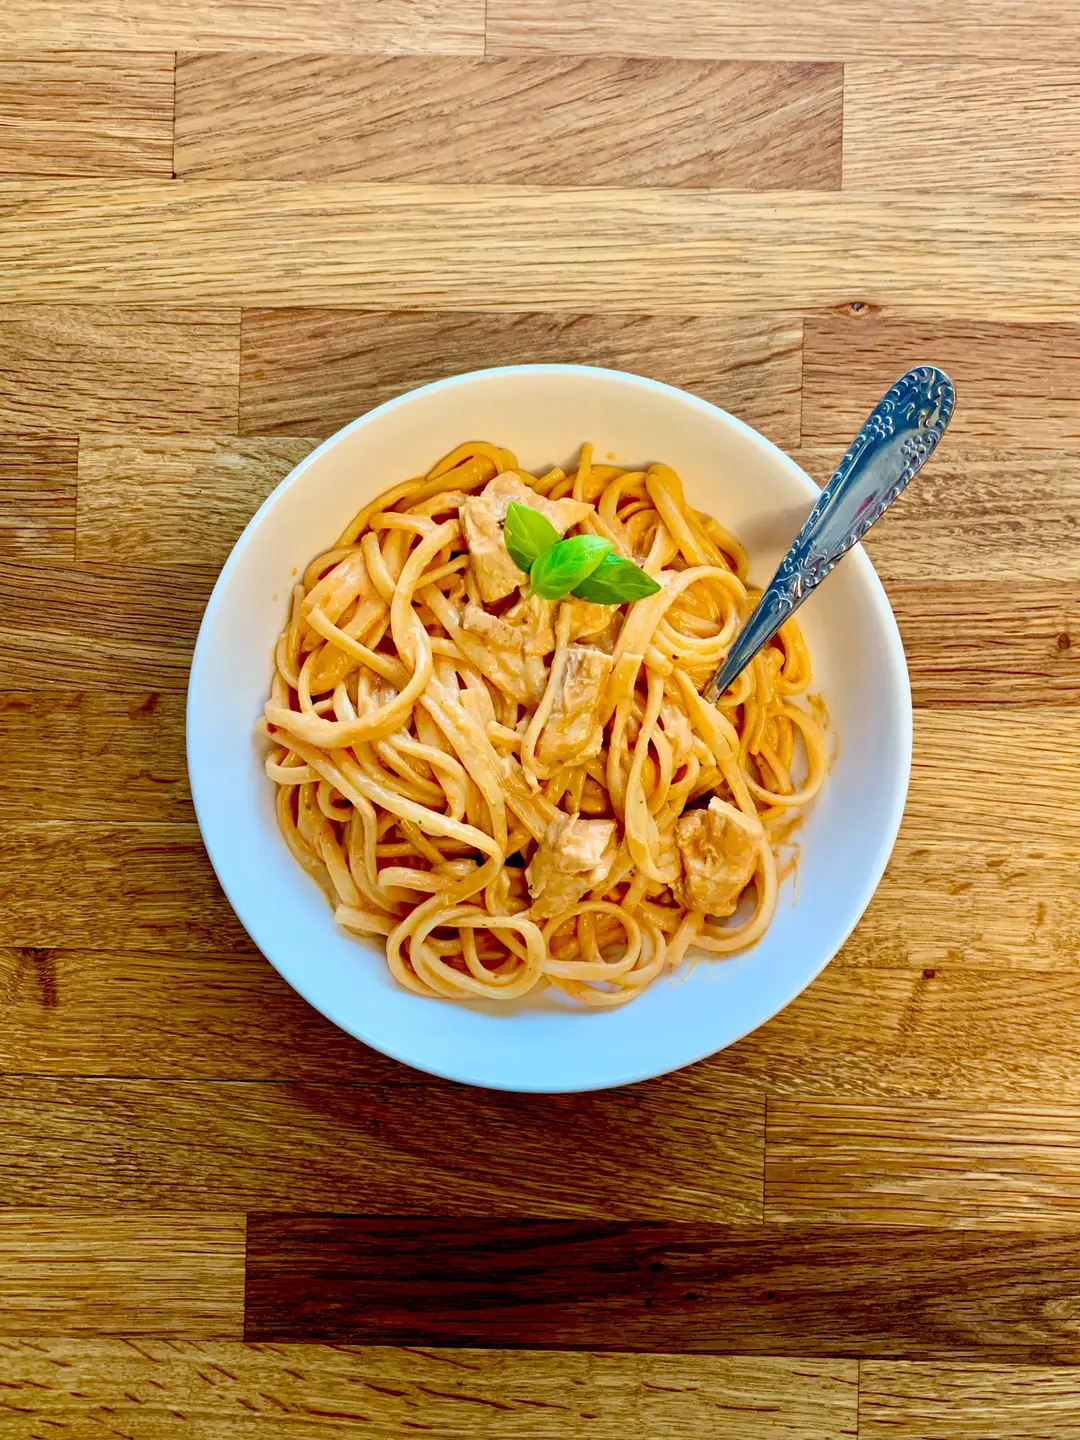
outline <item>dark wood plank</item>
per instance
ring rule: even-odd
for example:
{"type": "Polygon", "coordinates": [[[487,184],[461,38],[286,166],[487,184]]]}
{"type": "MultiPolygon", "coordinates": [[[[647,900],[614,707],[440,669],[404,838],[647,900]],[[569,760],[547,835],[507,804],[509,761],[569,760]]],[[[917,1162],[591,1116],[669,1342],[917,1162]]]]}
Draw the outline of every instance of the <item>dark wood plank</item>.
{"type": "Polygon", "coordinates": [[[171,307],[28,305],[0,305],[0,426],[16,432],[36,429],[52,432],[125,428],[167,433],[236,430],[239,316],[235,310],[199,310],[171,307]]]}
{"type": "Polygon", "coordinates": [[[81,439],[79,451],[77,556],[81,560],[101,563],[180,567],[192,565],[220,566],[256,509],[281,479],[319,442],[291,436],[270,438],[216,437],[194,435],[172,436],[107,437],[98,435],[81,439]]]}
{"type": "Polygon", "coordinates": [[[0,1159],[0,1194],[10,1207],[220,1210],[348,1210],[391,1215],[420,1210],[432,1215],[679,1218],[759,1222],[763,1167],[764,1098],[757,1085],[740,1077],[704,1081],[693,1070],[627,1089],[577,1096],[517,1096],[450,1085],[286,1085],[273,1083],[0,1077],[0,1127],[7,1138],[0,1159]]]}
{"type": "Polygon", "coordinates": [[[781,189],[840,189],[842,74],[839,65],[551,58],[540,59],[368,58],[333,55],[290,57],[201,54],[178,57],[176,103],[176,174],[186,177],[472,183],[781,189]]]}
{"type": "Polygon", "coordinates": [[[794,1100],[774,1100],[769,1108],[766,1179],[766,1214],[769,1219],[810,1223],[825,1221],[846,1226],[1047,1227],[1070,1229],[1074,1245],[1080,1224],[1080,1108],[1062,1102],[1041,1106],[1001,1105],[991,1108],[964,1107],[951,1100],[896,1103],[794,1100]]]}
{"type": "Polygon", "coordinates": [[[859,1440],[940,1440],[946,1433],[950,1440],[1032,1440],[1080,1440],[1080,1385],[1073,1370],[1046,1367],[993,1365],[985,1363],[929,1363],[873,1361],[860,1366],[859,1440]]]}
{"type": "Polygon", "coordinates": [[[896,318],[862,305],[859,309],[808,316],[805,326],[802,439],[807,442],[834,441],[846,445],[890,382],[910,366],[931,361],[947,370],[957,387],[958,402],[948,441],[979,441],[1051,449],[1080,447],[1080,324],[1005,324],[992,321],[940,322],[896,318]]]}
{"type": "Polygon", "coordinates": [[[322,1435],[414,1440],[419,1430],[439,1440],[649,1440],[841,1440],[855,1436],[858,1368],[854,1361],[665,1355],[399,1349],[390,1347],[270,1346],[201,1341],[196,1345],[142,1338],[138,1342],[43,1339],[4,1343],[2,1349],[6,1381],[26,1435],[51,1433],[47,1427],[62,1423],[66,1440],[100,1440],[105,1428],[144,1440],[189,1440],[194,1432],[224,1440],[291,1440],[322,1435]]]}
{"type": "Polygon", "coordinates": [[[201,616],[216,575],[203,569],[168,570],[100,565],[29,564],[19,561],[0,565],[0,669],[5,687],[12,691],[46,691],[99,690],[113,696],[145,696],[149,690],[183,693],[201,616]]]}
{"type": "Polygon", "coordinates": [[[251,950],[251,944],[218,886],[194,822],[153,825],[127,825],[104,819],[97,821],[29,821],[4,825],[4,864],[0,874],[0,946],[98,948],[115,946],[118,940],[131,949],[200,950],[207,945],[226,950],[251,950]]]}
{"type": "Polygon", "coordinates": [[[75,558],[77,443],[74,439],[40,435],[0,435],[0,557],[67,561],[75,558]]]}
{"type": "Polygon", "coordinates": [[[1074,704],[1080,694],[1080,583],[954,582],[944,578],[939,581],[891,581],[887,589],[906,649],[914,702],[919,705],[978,704],[1074,704]]]}
{"type": "Polygon", "coordinates": [[[733,319],[722,315],[668,317],[605,315],[426,313],[256,309],[243,312],[241,433],[325,435],[379,403],[417,385],[448,375],[492,365],[537,362],[577,362],[637,371],[686,388],[740,415],[781,445],[798,442],[801,335],[800,321],[788,318],[733,319]]]}
{"type": "Polygon", "coordinates": [[[101,821],[104,817],[118,823],[195,820],[187,782],[184,746],[184,703],[182,694],[151,692],[140,695],[114,695],[104,692],[0,693],[0,816],[9,821],[28,820],[101,821]]]}
{"type": "MultiPolygon", "coordinates": [[[[239,1338],[243,1328],[245,1223],[243,1215],[123,1214],[56,1213],[0,1209],[0,1337],[170,1334],[188,1337],[239,1338]]],[[[0,1370],[4,1379],[5,1428],[11,1417],[7,1354],[0,1351],[0,1370]]]]}
{"type": "Polygon", "coordinates": [[[0,174],[35,176],[172,176],[174,61],[173,54],[68,51],[62,53],[0,57],[0,174]]]}
{"type": "Polygon", "coordinates": [[[583,1223],[530,1220],[480,1221],[257,1214],[249,1217],[246,1316],[247,1339],[660,1350],[784,1355],[1036,1357],[1071,1363],[1080,1358],[1080,1344],[1072,1316],[1080,1289],[1077,1231],[1055,1236],[797,1226],[583,1223]]]}
{"type": "MultiPolygon", "coordinates": [[[[955,582],[995,581],[1056,583],[1080,581],[1080,454],[1066,451],[999,448],[955,439],[951,433],[882,523],[873,528],[863,543],[884,581],[955,582]]],[[[793,457],[820,484],[825,484],[846,450],[847,441],[796,450],[793,457]]]]}

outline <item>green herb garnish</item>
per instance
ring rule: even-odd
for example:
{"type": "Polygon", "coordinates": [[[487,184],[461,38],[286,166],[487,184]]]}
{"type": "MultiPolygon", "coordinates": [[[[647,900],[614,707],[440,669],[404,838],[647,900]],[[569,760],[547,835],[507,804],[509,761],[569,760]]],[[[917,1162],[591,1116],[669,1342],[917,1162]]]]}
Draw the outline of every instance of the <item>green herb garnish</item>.
{"type": "Polygon", "coordinates": [[[557,600],[571,594],[591,602],[610,605],[629,603],[660,591],[661,585],[632,562],[616,554],[607,540],[591,534],[559,538],[557,530],[544,515],[528,506],[510,502],[504,522],[504,537],[510,557],[519,568],[529,573],[532,591],[543,598],[557,600]]]}
{"type": "Polygon", "coordinates": [[[611,551],[610,542],[595,535],[587,534],[569,537],[552,546],[534,561],[530,573],[532,591],[541,597],[553,600],[561,599],[570,593],[596,569],[611,551]]]}
{"type": "Polygon", "coordinates": [[[537,558],[560,542],[559,532],[543,514],[527,505],[511,502],[508,507],[504,523],[504,539],[511,558],[518,567],[528,574],[537,558]]]}
{"type": "Polygon", "coordinates": [[[616,605],[634,601],[656,593],[661,589],[660,584],[644,571],[630,561],[612,552],[607,555],[593,572],[572,590],[575,596],[594,603],[616,605]]]}

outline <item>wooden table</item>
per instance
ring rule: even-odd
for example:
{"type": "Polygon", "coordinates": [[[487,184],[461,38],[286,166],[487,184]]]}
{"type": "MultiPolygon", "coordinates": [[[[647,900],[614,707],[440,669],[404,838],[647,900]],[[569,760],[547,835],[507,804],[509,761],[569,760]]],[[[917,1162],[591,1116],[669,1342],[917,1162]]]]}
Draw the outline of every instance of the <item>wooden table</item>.
{"type": "Polygon", "coordinates": [[[303,1440],[323,1436],[781,1440],[1080,1437],[1080,1186],[1080,19],[1066,0],[947,0],[909,12],[854,0],[152,0],[6,0],[0,12],[0,581],[0,1434],[73,1440],[303,1440]],[[948,443],[869,546],[902,625],[917,706],[914,775],[904,828],[881,890],[843,954],[791,1009],[740,1045],[689,1071],[618,1093],[545,1099],[472,1092],[400,1068],[342,1035],[293,995],[253,948],[218,890],[200,843],[185,779],[182,702],[191,645],[216,569],[259,500],[321,436],[405,387],[478,364],[552,359],[614,364],[684,385],[744,416],[823,478],[871,402],[907,364],[931,358],[952,371],[961,399],[948,443]]]}

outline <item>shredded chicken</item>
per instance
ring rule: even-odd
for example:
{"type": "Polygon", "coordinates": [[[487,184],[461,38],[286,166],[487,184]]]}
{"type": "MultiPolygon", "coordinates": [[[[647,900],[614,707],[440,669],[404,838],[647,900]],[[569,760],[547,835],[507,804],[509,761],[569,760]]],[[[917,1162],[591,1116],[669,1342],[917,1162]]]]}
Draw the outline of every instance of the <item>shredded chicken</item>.
{"type": "Polygon", "coordinates": [[[580,644],[569,647],[567,663],[560,688],[536,746],[536,760],[547,769],[569,761],[582,766],[600,752],[603,736],[599,715],[605,684],[612,667],[611,658],[597,649],[580,644]]]}
{"type": "Polygon", "coordinates": [[[762,833],[760,823],[714,797],[707,808],[685,812],[676,823],[675,836],[681,860],[682,878],[672,886],[677,900],[687,908],[720,917],[731,915],[737,907],[740,896],[755,872],[762,833]]]}
{"type": "Polygon", "coordinates": [[[530,914],[537,919],[547,919],[572,906],[591,890],[602,885],[609,875],[617,853],[616,823],[611,820],[585,819],[560,813],[550,824],[526,871],[526,876],[533,901],[530,914]]]}
{"type": "Polygon", "coordinates": [[[553,603],[531,596],[501,617],[490,614],[481,607],[469,603],[464,608],[461,621],[462,630],[479,639],[483,654],[470,646],[471,656],[486,675],[523,701],[536,705],[543,696],[547,679],[545,656],[555,649],[555,636],[550,613],[553,603]]]}
{"type": "Polygon", "coordinates": [[[568,499],[551,501],[539,495],[512,472],[505,472],[491,480],[480,495],[469,499],[460,507],[460,516],[478,588],[485,603],[491,603],[509,595],[524,582],[524,574],[510,557],[503,536],[503,524],[510,502],[525,505],[545,515],[560,535],[593,513],[592,505],[568,499]]]}

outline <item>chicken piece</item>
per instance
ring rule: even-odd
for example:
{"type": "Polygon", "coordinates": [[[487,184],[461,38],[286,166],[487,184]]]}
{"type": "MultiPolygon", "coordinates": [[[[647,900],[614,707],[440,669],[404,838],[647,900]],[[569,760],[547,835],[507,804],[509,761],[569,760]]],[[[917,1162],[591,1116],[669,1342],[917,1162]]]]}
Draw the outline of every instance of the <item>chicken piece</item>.
{"type": "Polygon", "coordinates": [[[460,626],[467,635],[477,637],[479,644],[467,645],[464,639],[460,642],[466,655],[496,684],[522,703],[538,705],[546,687],[547,669],[542,654],[536,653],[536,637],[528,615],[524,615],[524,623],[515,626],[505,617],[493,616],[480,607],[470,603],[465,606],[460,626]]]}
{"type": "Polygon", "coordinates": [[[525,575],[510,557],[503,536],[503,524],[510,502],[525,505],[545,515],[561,536],[572,526],[579,523],[594,511],[592,505],[567,499],[551,501],[533,491],[512,472],[505,472],[491,480],[480,495],[466,500],[460,508],[460,517],[478,587],[485,603],[492,603],[509,595],[524,582],[525,575]]]}
{"type": "Polygon", "coordinates": [[[541,766],[551,770],[563,764],[583,765],[599,753],[603,737],[599,714],[606,682],[612,668],[611,658],[595,648],[579,645],[569,647],[566,667],[560,688],[536,746],[536,758],[541,766]]]}
{"type": "Polygon", "coordinates": [[[719,917],[733,914],[741,895],[755,872],[762,835],[761,824],[714,797],[707,808],[685,812],[675,824],[675,837],[681,860],[682,878],[671,886],[676,900],[688,909],[719,917]]]}
{"type": "Polygon", "coordinates": [[[533,900],[531,914],[534,919],[548,919],[571,907],[591,890],[602,885],[610,873],[618,850],[615,820],[585,819],[560,813],[551,823],[526,871],[526,877],[533,900]]]}

